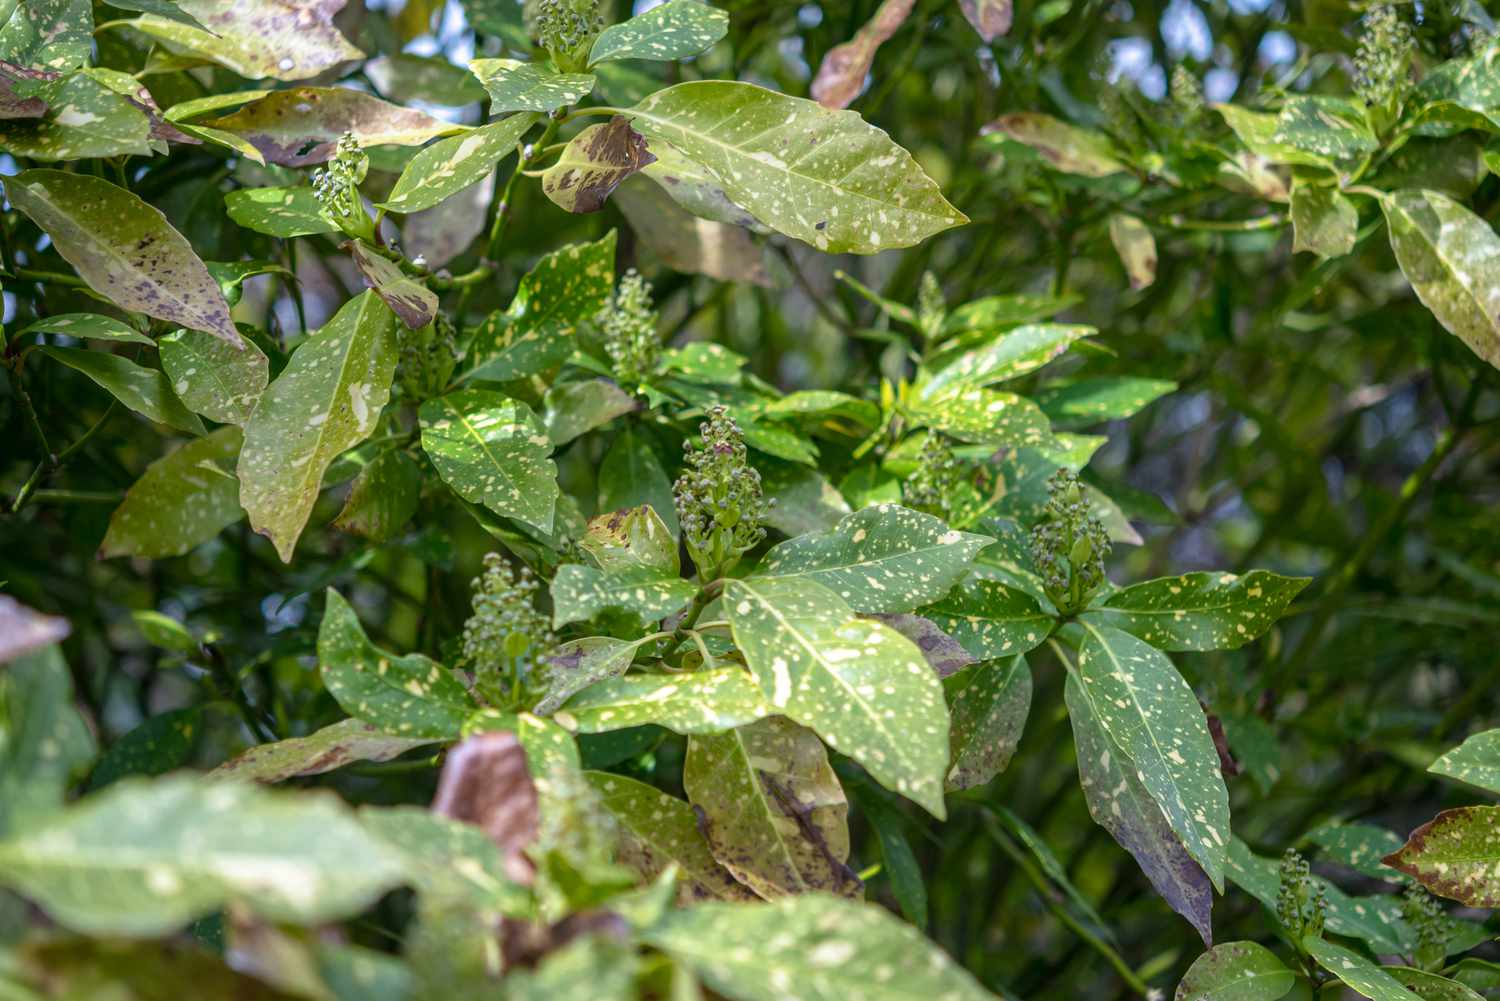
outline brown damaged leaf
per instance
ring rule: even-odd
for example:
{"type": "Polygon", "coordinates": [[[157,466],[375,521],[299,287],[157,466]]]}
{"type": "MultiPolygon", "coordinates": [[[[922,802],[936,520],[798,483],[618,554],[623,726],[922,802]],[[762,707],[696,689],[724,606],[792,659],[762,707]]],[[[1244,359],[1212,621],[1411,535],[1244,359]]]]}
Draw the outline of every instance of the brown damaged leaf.
{"type": "MultiPolygon", "coordinates": [[[[811,85],[810,94],[819,104],[832,109],[846,109],[862,90],[878,48],[895,34],[911,13],[915,0],[884,0],[872,18],[858,30],[851,40],[835,47],[826,54],[811,85]]],[[[972,0],[967,0],[965,8],[972,6],[972,0]]]]}
{"type": "Polygon", "coordinates": [[[1101,133],[1078,128],[1046,114],[1021,112],[1005,115],[983,128],[980,133],[987,135],[997,133],[1033,149],[1059,171],[1089,177],[1103,177],[1126,170],[1110,139],[1101,133]]]}
{"type": "Polygon", "coordinates": [[[43,614],[21,604],[11,596],[0,594],[0,664],[13,660],[42,647],[61,641],[70,631],[67,621],[61,618],[43,614]]]}
{"type": "Polygon", "coordinates": [[[1403,848],[1381,859],[1385,864],[1413,877],[1434,893],[1474,907],[1500,909],[1500,806],[1473,806],[1446,810],[1413,831],[1403,848]]]}
{"type": "Polygon", "coordinates": [[[942,630],[935,622],[922,616],[908,613],[886,613],[867,616],[890,626],[915,644],[940,678],[946,678],[975,662],[975,658],[955,639],[942,630]]]}
{"type": "Polygon", "coordinates": [[[959,0],[959,6],[964,16],[986,44],[993,42],[995,38],[1005,35],[1011,27],[1013,15],[1013,0],[959,0]]]}
{"type": "Polygon", "coordinates": [[[294,167],[323,163],[330,158],[341,135],[351,133],[361,147],[386,145],[417,146],[435,137],[461,131],[463,127],[450,124],[418,110],[401,107],[364,93],[343,87],[302,87],[276,92],[244,106],[232,114],[209,121],[205,125],[240,136],[258,149],[268,162],[294,167]]]}
{"type": "Polygon", "coordinates": [[[538,796],[528,768],[526,753],[515,734],[506,731],[490,731],[471,736],[448,752],[432,807],[434,813],[480,827],[505,854],[506,876],[529,886],[536,870],[525,852],[537,836],[539,824],[538,796]]]}
{"type": "Polygon", "coordinates": [[[388,734],[361,720],[350,718],[323,728],[305,737],[293,738],[256,746],[218,766],[209,773],[212,777],[272,783],[295,777],[322,774],[356,762],[382,762],[391,760],[412,749],[437,742],[429,739],[405,737],[388,734]]]}
{"type": "Polygon", "coordinates": [[[334,17],[345,5],[345,0],[235,0],[231,4],[218,0],[179,0],[178,6],[209,30],[204,30],[156,15],[145,15],[130,23],[134,28],[162,42],[169,51],[213,61],[249,79],[271,78],[288,81],[307,79],[364,57],[364,53],[350,44],[335,26],[334,17]]]}
{"type": "Polygon", "coordinates": [[[656,158],[648,149],[644,137],[634,130],[625,117],[616,115],[607,123],[592,126],[582,131],[568,143],[557,162],[542,174],[542,188],[548,198],[569,212],[580,214],[598,211],[622,181],[654,162],[656,158]]]}
{"type": "Polygon", "coordinates": [[[405,275],[399,266],[362,241],[354,240],[343,245],[351,254],[367,286],[372,289],[411,330],[419,329],[432,321],[438,309],[438,300],[436,295],[419,282],[405,275]]]}
{"type": "Polygon", "coordinates": [[[47,101],[35,93],[39,85],[59,79],[62,74],[55,72],[28,68],[0,59],[0,119],[21,119],[40,118],[48,108],[47,101]]]}

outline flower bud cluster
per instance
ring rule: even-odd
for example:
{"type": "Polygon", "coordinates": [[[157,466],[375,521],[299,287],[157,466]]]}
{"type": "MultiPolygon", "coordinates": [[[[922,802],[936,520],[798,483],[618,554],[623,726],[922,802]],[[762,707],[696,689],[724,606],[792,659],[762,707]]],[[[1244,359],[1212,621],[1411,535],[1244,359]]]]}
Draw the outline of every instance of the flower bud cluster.
{"type": "Polygon", "coordinates": [[[1170,97],[1181,125],[1189,128],[1201,123],[1206,110],[1206,101],[1202,85],[1193,72],[1184,64],[1179,63],[1174,69],[1170,81],[1170,97]]]}
{"type": "Polygon", "coordinates": [[[1392,6],[1381,4],[1371,8],[1365,16],[1354,62],[1356,93],[1369,105],[1379,108],[1392,108],[1401,101],[1410,85],[1410,68],[1415,45],[1414,33],[1409,25],[1402,21],[1392,6]]]}
{"type": "Polygon", "coordinates": [[[660,356],[661,342],[657,332],[657,314],[653,307],[651,284],[632,268],[621,279],[613,296],[598,316],[597,321],[602,330],[605,349],[611,360],[615,375],[621,383],[633,387],[645,379],[655,368],[660,356]]]}
{"type": "Polygon", "coordinates": [[[334,219],[345,233],[356,238],[368,240],[373,237],[374,230],[373,223],[363,205],[359,190],[368,168],[368,157],[361,149],[353,134],[345,132],[338,141],[335,154],[325,166],[314,171],[312,177],[315,197],[328,215],[334,219]]]}
{"type": "Polygon", "coordinates": [[[1442,907],[1438,900],[1422,886],[1414,884],[1408,887],[1403,898],[1401,910],[1403,920],[1415,931],[1417,942],[1414,958],[1418,966],[1427,969],[1439,968],[1445,960],[1448,935],[1442,907]]]}
{"type": "Polygon", "coordinates": [[[919,455],[917,469],[902,485],[903,498],[907,507],[951,521],[955,494],[965,482],[963,465],[954,454],[943,435],[929,431],[919,455]]]}
{"type": "Polygon", "coordinates": [[[440,395],[447,386],[457,363],[457,334],[454,324],[446,315],[439,313],[431,323],[415,331],[403,331],[396,376],[398,383],[409,398],[419,401],[440,395]]]}
{"type": "Polygon", "coordinates": [[[748,463],[743,434],[722,405],[709,408],[707,421],[700,425],[702,446],[695,448],[691,440],[684,442],[686,467],[674,485],[674,499],[684,541],[701,578],[708,581],[725,573],[741,556],[761,542],[765,536],[763,522],[772,504],[763,497],[760,474],[748,463]]]}
{"type": "Polygon", "coordinates": [[[939,283],[933,272],[929,270],[923,273],[919,289],[917,306],[918,326],[925,340],[930,341],[935,340],[939,335],[947,313],[946,301],[939,283]]]}
{"type": "Polygon", "coordinates": [[[1307,936],[1322,936],[1326,912],[1326,901],[1322,884],[1313,877],[1306,859],[1297,851],[1290,849],[1283,856],[1280,865],[1280,883],[1277,896],[1277,917],[1296,942],[1307,936]]]}
{"type": "Polygon", "coordinates": [[[484,558],[485,572],[471,583],[475,590],[471,615],[464,625],[462,640],[462,662],[474,673],[476,689],[491,702],[502,704],[515,695],[531,664],[552,650],[557,642],[546,617],[534,607],[534,597],[541,585],[537,578],[526,566],[514,567],[498,553],[490,553],[484,558]]]}
{"type": "Polygon", "coordinates": [[[1030,542],[1034,560],[1042,574],[1045,591],[1065,616],[1080,610],[1105,581],[1104,559],[1113,547],[1101,521],[1092,513],[1087,497],[1074,471],[1062,468],[1052,475],[1047,484],[1049,495],[1043,520],[1033,528],[1030,542]]]}
{"type": "Polygon", "coordinates": [[[587,49],[604,26],[604,20],[598,0],[540,0],[535,5],[530,21],[532,37],[551,56],[558,69],[568,72],[582,69],[587,60],[587,49]]]}

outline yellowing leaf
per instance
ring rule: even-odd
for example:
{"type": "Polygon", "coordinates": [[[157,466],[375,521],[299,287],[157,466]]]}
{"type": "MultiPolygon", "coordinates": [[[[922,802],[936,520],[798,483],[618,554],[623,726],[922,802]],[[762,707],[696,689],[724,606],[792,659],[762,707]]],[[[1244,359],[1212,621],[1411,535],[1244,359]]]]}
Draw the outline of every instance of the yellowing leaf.
{"type": "Polygon", "coordinates": [[[207,30],[149,14],[130,22],[134,28],[162,42],[170,51],[196,56],[224,66],[249,79],[271,78],[289,81],[305,79],[363,58],[365,54],[347,42],[334,23],[334,16],[345,6],[345,0],[236,0],[229,4],[208,0],[176,0],[182,10],[194,17],[207,30]]]}
{"type": "Polygon", "coordinates": [[[1041,113],[1018,112],[1003,116],[984,128],[986,133],[997,133],[1035,150],[1058,171],[1089,177],[1102,177],[1124,171],[1126,167],[1109,138],[1103,134],[1082,129],[1041,113]]]}
{"type": "Polygon", "coordinates": [[[647,149],[644,138],[633,130],[625,117],[617,115],[607,123],[590,126],[570,140],[555,163],[545,170],[541,178],[543,193],[561,208],[573,213],[597,212],[621,182],[656,159],[647,149]]]}

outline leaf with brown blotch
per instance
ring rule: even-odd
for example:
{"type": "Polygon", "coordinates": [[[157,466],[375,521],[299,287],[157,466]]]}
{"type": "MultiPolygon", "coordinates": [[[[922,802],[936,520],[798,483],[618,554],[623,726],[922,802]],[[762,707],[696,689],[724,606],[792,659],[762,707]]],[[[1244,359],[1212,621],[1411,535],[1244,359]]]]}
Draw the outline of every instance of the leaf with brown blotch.
{"type": "Polygon", "coordinates": [[[179,7],[198,21],[206,30],[155,15],[147,15],[130,22],[130,26],[162,42],[166,50],[215,62],[249,79],[271,78],[288,81],[306,79],[363,58],[364,53],[349,43],[334,24],[334,17],[345,5],[345,0],[235,0],[231,4],[217,0],[178,0],[179,7]]]}
{"type": "Polygon", "coordinates": [[[391,735],[366,721],[350,718],[322,728],[309,735],[254,746],[210,771],[210,777],[273,783],[295,777],[322,774],[356,762],[385,762],[415,748],[438,742],[432,738],[391,735]]]}
{"type": "Polygon", "coordinates": [[[48,102],[42,98],[29,93],[28,84],[37,79],[32,73],[44,74],[43,79],[56,79],[61,75],[44,71],[33,71],[0,59],[0,119],[30,119],[39,118],[47,112],[48,102]]]}
{"type": "Polygon", "coordinates": [[[1005,35],[1011,27],[1013,16],[1013,0],[959,0],[960,11],[986,44],[993,42],[995,38],[1005,35]]]}
{"type": "Polygon", "coordinates": [[[11,661],[25,654],[62,640],[70,631],[68,622],[62,618],[43,614],[21,604],[9,595],[0,594],[0,663],[11,661]]]}
{"type": "Polygon", "coordinates": [[[542,191],[556,204],[568,211],[577,214],[598,211],[621,182],[657,159],[648,149],[644,137],[634,130],[624,116],[616,115],[607,123],[591,126],[574,137],[563,150],[557,162],[542,174],[542,191]]]}
{"type": "Polygon", "coordinates": [[[359,91],[340,87],[302,87],[276,92],[244,106],[232,114],[203,123],[210,127],[241,136],[259,150],[268,162],[291,167],[309,166],[329,160],[341,135],[351,133],[361,147],[388,145],[415,146],[435,137],[461,131],[463,127],[448,123],[418,110],[400,107],[359,91]]]}
{"type": "Polygon", "coordinates": [[[1386,864],[1413,877],[1434,893],[1474,907],[1500,908],[1500,806],[1472,806],[1446,810],[1413,831],[1403,847],[1381,860],[1386,864]]]}
{"type": "Polygon", "coordinates": [[[368,288],[372,288],[409,329],[416,330],[430,323],[437,312],[438,300],[436,295],[419,282],[405,275],[398,264],[382,255],[363,241],[355,240],[345,244],[368,288]]]}
{"type": "Polygon", "coordinates": [[[1103,177],[1126,170],[1112,141],[1103,133],[1082,129],[1045,114],[1020,112],[1005,115],[980,130],[985,135],[997,133],[1033,149],[1057,170],[1086,177],[1103,177]]]}
{"type": "Polygon", "coordinates": [[[504,853],[506,874],[513,880],[529,885],[536,870],[525,852],[537,836],[539,820],[537,791],[528,769],[526,753],[515,734],[505,731],[491,731],[472,735],[448,752],[431,809],[437,814],[479,826],[504,853]]]}
{"type": "Polygon", "coordinates": [[[923,616],[909,613],[878,613],[867,616],[884,623],[903,635],[915,645],[940,678],[946,678],[975,662],[975,658],[955,639],[940,628],[937,623],[923,616]]]}
{"type": "Polygon", "coordinates": [[[879,46],[892,37],[910,15],[915,0],[884,0],[872,18],[858,30],[851,40],[835,47],[826,54],[811,85],[810,94],[823,107],[838,109],[847,108],[862,90],[879,46]]]}

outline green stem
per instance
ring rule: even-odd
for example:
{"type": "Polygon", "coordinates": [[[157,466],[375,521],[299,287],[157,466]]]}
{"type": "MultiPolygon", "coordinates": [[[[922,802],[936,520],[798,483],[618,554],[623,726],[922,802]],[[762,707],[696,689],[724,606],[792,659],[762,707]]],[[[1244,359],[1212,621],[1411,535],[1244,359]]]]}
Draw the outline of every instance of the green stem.
{"type": "Polygon", "coordinates": [[[111,400],[110,404],[99,420],[75,441],[49,462],[39,463],[17,494],[11,508],[11,514],[18,514],[33,496],[37,486],[45,471],[55,471],[61,469],[69,459],[93,438],[117,410],[119,405],[117,400],[111,400]]]}

